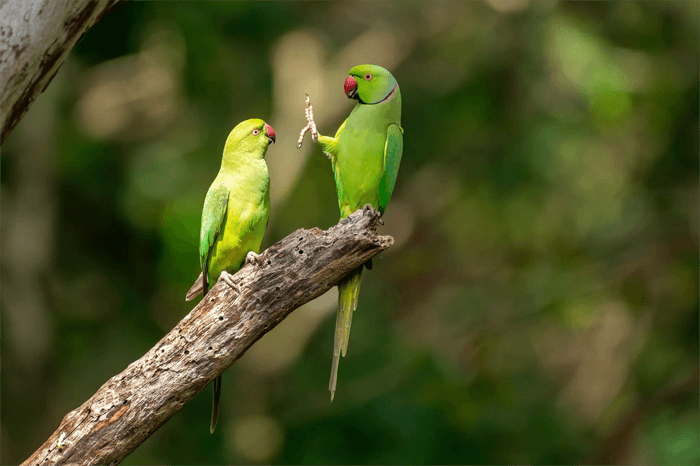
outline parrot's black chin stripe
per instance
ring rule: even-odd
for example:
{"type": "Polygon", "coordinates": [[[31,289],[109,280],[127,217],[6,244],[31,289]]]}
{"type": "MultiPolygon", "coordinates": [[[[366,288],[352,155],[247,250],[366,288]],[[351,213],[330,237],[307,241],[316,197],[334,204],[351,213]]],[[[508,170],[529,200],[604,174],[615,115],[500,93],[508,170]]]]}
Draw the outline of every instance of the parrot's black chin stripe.
{"type": "Polygon", "coordinates": [[[360,104],[367,105],[374,105],[383,103],[392,99],[394,96],[398,88],[398,84],[397,84],[388,95],[381,100],[376,102],[371,103],[367,103],[363,101],[358,96],[356,90],[354,96],[349,98],[356,98],[360,104]]]}

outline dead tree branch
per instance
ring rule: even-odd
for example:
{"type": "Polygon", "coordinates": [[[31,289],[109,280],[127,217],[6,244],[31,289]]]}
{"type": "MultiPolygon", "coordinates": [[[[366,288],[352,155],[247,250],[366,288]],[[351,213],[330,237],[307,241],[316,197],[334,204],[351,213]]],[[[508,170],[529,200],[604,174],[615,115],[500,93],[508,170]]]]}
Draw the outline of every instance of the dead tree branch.
{"type": "MultiPolygon", "coordinates": [[[[220,280],[203,300],[147,353],[104,384],[90,399],[66,415],[58,428],[42,446],[22,464],[36,466],[70,464],[93,465],[114,465],[119,463],[213,380],[234,363],[256,341],[273,328],[295,309],[326,292],[348,273],[393,244],[392,237],[377,235],[376,229],[381,222],[378,212],[366,207],[327,230],[298,230],[264,251],[258,264],[245,265],[234,277],[241,291],[240,295],[220,280]]],[[[202,428],[207,429],[209,419],[202,419],[202,428]]]]}
{"type": "Polygon", "coordinates": [[[0,0],[0,145],[4,142],[6,137],[26,112],[30,105],[46,88],[80,37],[108,11],[123,0],[0,0]]]}

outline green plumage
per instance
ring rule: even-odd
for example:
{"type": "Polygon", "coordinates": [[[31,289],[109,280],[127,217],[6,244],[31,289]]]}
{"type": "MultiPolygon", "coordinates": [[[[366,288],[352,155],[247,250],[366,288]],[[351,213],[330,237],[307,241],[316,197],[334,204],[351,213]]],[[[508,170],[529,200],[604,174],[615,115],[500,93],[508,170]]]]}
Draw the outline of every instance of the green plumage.
{"type": "MultiPolygon", "coordinates": [[[[269,143],[274,141],[274,130],[262,120],[253,118],[237,125],[229,135],[224,148],[221,169],[208,191],[203,208],[199,250],[202,274],[187,294],[188,301],[201,292],[205,295],[210,287],[216,282],[223,271],[233,274],[241,268],[250,250],[258,254],[270,214],[269,175],[265,157],[269,143]]],[[[210,429],[212,433],[216,425],[221,382],[220,376],[214,382],[214,402],[210,429]]]]}
{"type": "MultiPolygon", "coordinates": [[[[401,126],[401,94],[395,78],[386,69],[373,65],[360,65],[351,69],[345,84],[347,96],[359,101],[333,138],[319,135],[319,143],[331,159],[335,180],[341,218],[345,218],[366,204],[370,204],[381,213],[385,212],[395,185],[403,149],[403,130],[401,126]]],[[[359,267],[340,282],[332,371],[329,386],[332,400],[336,389],[338,365],[340,354],[345,355],[347,350],[352,314],[356,310],[363,267],[359,267]]]]}

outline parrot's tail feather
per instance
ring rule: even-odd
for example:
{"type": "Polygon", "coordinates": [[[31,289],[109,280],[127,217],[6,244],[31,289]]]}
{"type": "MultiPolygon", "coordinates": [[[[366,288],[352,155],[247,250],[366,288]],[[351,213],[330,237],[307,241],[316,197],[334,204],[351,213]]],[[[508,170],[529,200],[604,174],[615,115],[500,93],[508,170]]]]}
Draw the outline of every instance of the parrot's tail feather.
{"type": "Polygon", "coordinates": [[[331,375],[329,383],[329,390],[331,393],[331,402],[333,401],[336,388],[337,381],[338,363],[339,365],[340,352],[334,351],[333,358],[332,366],[331,375]]]}
{"type": "Polygon", "coordinates": [[[221,384],[222,378],[220,376],[215,379],[214,384],[214,396],[213,401],[212,414],[210,426],[210,433],[213,434],[217,424],[219,408],[219,404],[221,391],[221,384]]]}
{"type": "Polygon", "coordinates": [[[341,348],[343,357],[345,357],[347,351],[351,325],[353,313],[357,308],[361,280],[363,268],[361,266],[356,269],[348,276],[343,279],[339,284],[339,307],[344,308],[343,331],[343,339],[341,348]]]}
{"type": "Polygon", "coordinates": [[[352,318],[352,314],[356,310],[358,301],[360,285],[362,274],[362,266],[356,269],[343,279],[338,285],[339,292],[338,299],[338,306],[336,322],[333,358],[332,368],[329,386],[332,401],[336,390],[337,380],[337,374],[340,355],[345,356],[347,351],[352,318]]]}
{"type": "Polygon", "coordinates": [[[203,280],[203,276],[200,272],[200,275],[187,293],[186,297],[186,301],[190,301],[198,295],[203,292],[204,286],[203,280]]]}
{"type": "MultiPolygon", "coordinates": [[[[218,418],[222,379],[220,375],[214,381],[213,385],[214,387],[212,413],[210,425],[210,433],[213,434],[216,427],[218,418]]],[[[202,291],[204,297],[208,294],[209,288],[208,284],[203,278],[203,274],[200,275],[197,280],[190,290],[187,295],[187,300],[189,300],[196,296],[202,291]]]]}

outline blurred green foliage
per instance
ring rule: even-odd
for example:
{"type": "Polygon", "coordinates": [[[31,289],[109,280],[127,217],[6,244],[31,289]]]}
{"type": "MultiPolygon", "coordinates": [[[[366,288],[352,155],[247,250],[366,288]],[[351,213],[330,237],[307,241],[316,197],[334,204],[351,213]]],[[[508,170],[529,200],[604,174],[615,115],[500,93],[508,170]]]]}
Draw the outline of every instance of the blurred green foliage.
{"type": "Polygon", "coordinates": [[[295,147],[303,116],[304,92],[310,92],[320,131],[331,135],[353,107],[341,91],[350,66],[369,61],[390,68],[402,87],[405,149],[401,171],[383,231],[396,237],[396,245],[380,257],[365,278],[347,357],[341,363],[338,394],[331,405],[327,388],[333,339],[334,299],[332,292],[299,310],[261,340],[224,375],[221,418],[215,436],[208,433],[211,392],[208,388],[137,449],[124,464],[207,463],[583,463],[698,464],[698,2],[491,2],[129,2],[118,7],[84,36],[56,77],[7,140],[2,153],[2,463],[20,463],[42,444],[67,412],[82,403],[107,380],[143,354],[193,307],[183,297],[198,273],[197,242],[203,197],[219,166],[227,131],[244,118],[263,117],[275,127],[279,142],[267,153],[272,175],[273,217],[262,247],[269,246],[298,227],[330,227],[338,217],[330,163],[308,139],[300,152],[295,147]]]}

